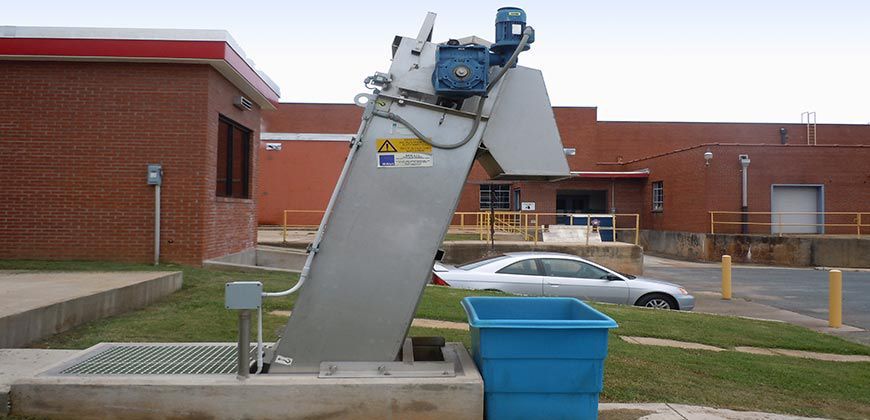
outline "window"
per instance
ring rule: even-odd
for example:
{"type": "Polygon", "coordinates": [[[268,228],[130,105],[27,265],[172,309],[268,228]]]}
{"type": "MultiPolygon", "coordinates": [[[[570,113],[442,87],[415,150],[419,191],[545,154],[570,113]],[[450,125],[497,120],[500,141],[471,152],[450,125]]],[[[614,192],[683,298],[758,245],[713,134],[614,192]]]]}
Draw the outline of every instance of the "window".
{"type": "Polygon", "coordinates": [[[244,198],[250,198],[249,184],[250,178],[250,144],[251,131],[221,116],[219,120],[216,187],[216,196],[221,197],[244,198]]]}
{"type": "Polygon", "coordinates": [[[663,211],[664,196],[663,191],[663,181],[652,182],[652,211],[663,211]]]}
{"type": "Polygon", "coordinates": [[[535,259],[528,259],[526,260],[520,261],[507,266],[498,271],[499,274],[533,275],[540,275],[535,259]]]}
{"type": "Polygon", "coordinates": [[[600,268],[579,261],[563,259],[544,259],[542,260],[546,276],[555,277],[565,277],[591,279],[606,279],[610,273],[600,268]]]}
{"type": "Polygon", "coordinates": [[[491,203],[494,210],[510,210],[510,184],[485,184],[480,186],[480,192],[479,201],[481,210],[489,210],[491,203]]]}

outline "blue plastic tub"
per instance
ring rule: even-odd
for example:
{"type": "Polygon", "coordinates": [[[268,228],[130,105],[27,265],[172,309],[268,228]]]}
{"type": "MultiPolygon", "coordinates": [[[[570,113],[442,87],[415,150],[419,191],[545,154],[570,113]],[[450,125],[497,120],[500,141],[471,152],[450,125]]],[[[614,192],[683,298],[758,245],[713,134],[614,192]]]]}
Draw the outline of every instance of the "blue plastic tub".
{"type": "Polygon", "coordinates": [[[484,380],[486,417],[492,419],[596,419],[598,410],[598,396],[603,386],[603,364],[607,354],[608,330],[618,326],[615,321],[575,298],[517,297],[468,297],[461,301],[471,325],[472,353],[484,380]]]}

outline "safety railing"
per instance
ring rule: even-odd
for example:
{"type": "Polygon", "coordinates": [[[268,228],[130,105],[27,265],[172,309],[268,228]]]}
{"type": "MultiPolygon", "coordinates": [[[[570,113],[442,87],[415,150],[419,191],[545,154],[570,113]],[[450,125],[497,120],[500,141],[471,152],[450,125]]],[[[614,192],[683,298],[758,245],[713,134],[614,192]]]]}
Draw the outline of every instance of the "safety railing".
{"type": "Polygon", "coordinates": [[[786,234],[854,234],[860,236],[870,231],[870,212],[751,212],[729,211],[710,211],[710,233],[736,233],[730,227],[738,227],[742,232],[744,225],[749,233],[768,233],[781,235],[786,234]],[[811,222],[799,220],[808,216],[814,217],[817,221],[811,222]]]}
{"type": "MultiPolygon", "coordinates": [[[[574,225],[577,217],[586,215],[571,213],[546,213],[505,211],[489,212],[484,211],[480,212],[456,212],[450,230],[459,231],[471,231],[470,219],[475,221],[473,226],[480,240],[491,240],[493,232],[498,233],[520,235],[524,241],[533,241],[537,243],[546,229],[545,225],[555,225],[562,218],[565,225],[574,225]]],[[[633,231],[633,241],[636,245],[639,240],[639,214],[604,214],[600,216],[612,217],[612,226],[594,225],[595,215],[586,218],[586,232],[587,244],[591,233],[605,231],[611,231],[615,240],[620,231],[633,231]]]]}
{"type": "MultiPolygon", "coordinates": [[[[477,236],[478,240],[492,240],[492,232],[499,234],[519,236],[522,240],[538,242],[546,230],[545,225],[554,225],[561,220],[565,225],[574,225],[576,217],[584,215],[573,213],[545,213],[510,211],[455,212],[450,225],[450,232],[467,233],[477,236]]],[[[586,227],[587,239],[593,232],[611,231],[615,241],[619,232],[633,232],[633,242],[637,245],[639,237],[639,214],[604,214],[600,216],[612,217],[612,226],[597,226],[593,224],[594,216],[586,218],[586,227]]],[[[310,229],[317,228],[323,215],[324,210],[283,210],[282,240],[287,243],[288,231],[302,229],[310,229]]]]}

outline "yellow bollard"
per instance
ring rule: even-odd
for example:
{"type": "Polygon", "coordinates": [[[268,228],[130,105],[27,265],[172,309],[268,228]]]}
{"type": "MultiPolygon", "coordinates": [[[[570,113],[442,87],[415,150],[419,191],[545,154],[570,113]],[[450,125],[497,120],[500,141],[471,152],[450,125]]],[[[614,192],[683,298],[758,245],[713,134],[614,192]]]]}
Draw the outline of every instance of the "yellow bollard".
{"type": "Polygon", "coordinates": [[[831,270],[829,273],[829,326],[832,328],[840,328],[842,325],[842,274],[840,270],[831,270]]]}
{"type": "Polygon", "coordinates": [[[731,300],[732,296],[731,277],[731,255],[723,255],[721,268],[722,272],[722,279],[721,283],[722,293],[722,299],[727,300],[731,300]]]}

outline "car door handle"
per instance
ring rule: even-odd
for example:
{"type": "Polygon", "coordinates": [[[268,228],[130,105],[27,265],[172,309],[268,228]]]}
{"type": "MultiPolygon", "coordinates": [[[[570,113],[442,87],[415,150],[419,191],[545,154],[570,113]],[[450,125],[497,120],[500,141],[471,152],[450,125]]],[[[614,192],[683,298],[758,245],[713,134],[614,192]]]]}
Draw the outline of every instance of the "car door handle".
{"type": "Polygon", "coordinates": [[[561,286],[557,283],[554,283],[546,282],[547,285],[553,287],[558,287],[561,286]]]}

